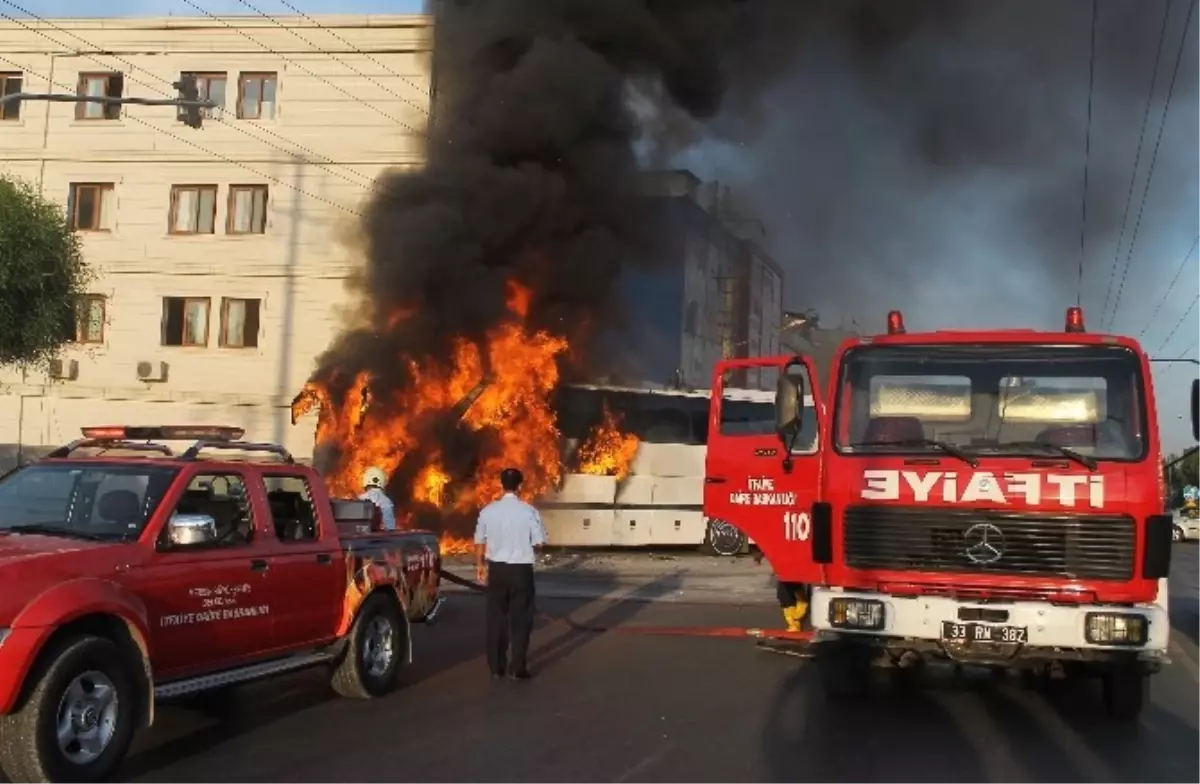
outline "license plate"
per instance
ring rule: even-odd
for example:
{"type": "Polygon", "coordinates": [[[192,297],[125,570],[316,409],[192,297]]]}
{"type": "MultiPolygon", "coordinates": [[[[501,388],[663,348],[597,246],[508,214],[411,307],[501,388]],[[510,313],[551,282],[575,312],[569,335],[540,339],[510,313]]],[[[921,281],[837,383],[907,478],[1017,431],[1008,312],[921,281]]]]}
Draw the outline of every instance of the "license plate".
{"type": "Polygon", "coordinates": [[[1004,626],[979,623],[960,623],[947,621],[942,623],[941,636],[943,640],[955,642],[969,642],[1011,644],[1024,644],[1027,640],[1027,627],[1004,626]]]}

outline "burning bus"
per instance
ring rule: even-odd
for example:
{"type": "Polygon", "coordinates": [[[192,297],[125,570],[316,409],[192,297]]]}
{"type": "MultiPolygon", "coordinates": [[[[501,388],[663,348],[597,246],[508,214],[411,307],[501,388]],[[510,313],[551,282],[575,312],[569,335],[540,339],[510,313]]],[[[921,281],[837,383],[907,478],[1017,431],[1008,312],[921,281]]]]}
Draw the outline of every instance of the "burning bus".
{"type": "MultiPolygon", "coordinates": [[[[627,547],[694,546],[719,555],[737,555],[751,543],[737,525],[722,519],[709,520],[703,513],[704,468],[709,427],[709,391],[605,385],[566,384],[544,391],[544,407],[531,430],[501,440],[502,459],[518,464],[536,479],[527,497],[541,510],[551,547],[627,547]]],[[[409,442],[405,417],[387,413],[372,421],[366,380],[361,378],[340,409],[320,388],[311,385],[293,405],[297,418],[318,406],[317,447],[333,443],[342,451],[333,468],[323,469],[340,493],[356,494],[355,479],[367,465],[379,464],[394,477],[391,490],[400,505],[400,521],[442,530],[444,553],[468,552],[475,511],[495,495],[494,472],[482,474],[500,464],[485,451],[458,463],[459,471],[451,470],[445,453],[454,439],[443,432],[439,450],[415,449],[424,458],[419,469],[401,469],[409,442]]],[[[725,388],[720,427],[723,433],[772,432],[774,427],[773,391],[725,388]]],[[[475,405],[495,406],[494,396],[504,392],[503,373],[493,374],[471,388],[446,409],[446,417],[470,430],[475,405]]],[[[815,420],[810,413],[810,432],[815,435],[815,420]]]]}

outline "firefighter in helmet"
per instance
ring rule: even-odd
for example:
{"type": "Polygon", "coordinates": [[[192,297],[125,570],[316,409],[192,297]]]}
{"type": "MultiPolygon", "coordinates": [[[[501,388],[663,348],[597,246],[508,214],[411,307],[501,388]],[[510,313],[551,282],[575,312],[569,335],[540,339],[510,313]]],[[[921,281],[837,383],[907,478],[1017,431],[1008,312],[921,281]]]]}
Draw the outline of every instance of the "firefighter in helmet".
{"type": "Polygon", "coordinates": [[[384,488],[387,481],[387,474],[380,467],[370,467],[363,473],[362,482],[364,489],[362,493],[358,496],[360,500],[369,500],[380,509],[383,526],[386,530],[396,530],[396,521],[394,504],[386,494],[384,488]]]}

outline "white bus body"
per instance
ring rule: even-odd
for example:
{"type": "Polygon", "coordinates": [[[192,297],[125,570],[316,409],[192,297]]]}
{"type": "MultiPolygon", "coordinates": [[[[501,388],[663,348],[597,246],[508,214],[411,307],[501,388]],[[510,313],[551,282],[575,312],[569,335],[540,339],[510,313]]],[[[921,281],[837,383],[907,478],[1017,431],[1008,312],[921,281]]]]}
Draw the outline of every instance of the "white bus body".
{"type": "MultiPolygon", "coordinates": [[[[628,476],[621,478],[566,472],[561,487],[538,502],[551,547],[615,547],[700,546],[705,543],[708,525],[702,509],[710,390],[687,391],[575,385],[563,388],[558,408],[565,466],[574,466],[573,454],[592,426],[601,421],[604,403],[622,419],[620,430],[636,435],[641,441],[628,476]]],[[[750,426],[774,428],[774,391],[725,389],[725,399],[743,402],[740,415],[754,419],[750,426]]],[[[811,411],[812,398],[805,398],[811,411]]]]}

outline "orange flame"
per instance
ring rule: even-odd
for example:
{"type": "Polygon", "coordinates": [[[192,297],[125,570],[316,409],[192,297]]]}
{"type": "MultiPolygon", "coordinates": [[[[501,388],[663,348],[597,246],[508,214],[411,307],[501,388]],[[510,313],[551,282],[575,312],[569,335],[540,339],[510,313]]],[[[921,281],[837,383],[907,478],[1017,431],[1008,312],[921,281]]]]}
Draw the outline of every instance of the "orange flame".
{"type": "MultiPolygon", "coordinates": [[[[408,366],[411,384],[388,393],[389,399],[376,401],[390,416],[370,415],[369,376],[361,372],[336,403],[331,388],[336,378],[327,383],[309,382],[293,404],[293,419],[318,408],[315,438],[319,445],[336,447],[340,457],[325,478],[333,496],[356,496],[361,490],[361,476],[368,467],[379,467],[391,478],[404,461],[419,460],[405,500],[441,511],[468,514],[500,496],[499,473],[504,467],[517,466],[526,475],[521,495],[532,500],[559,485],[562,476],[557,421],[549,400],[559,382],[558,359],[568,351],[567,341],[546,331],[532,331],[524,324],[534,295],[530,288],[513,280],[507,287],[507,307],[513,318],[492,328],[480,343],[459,339],[446,359],[398,358],[408,366]],[[472,431],[487,431],[486,446],[478,458],[473,477],[456,481],[446,468],[440,448],[429,448],[431,423],[453,415],[474,391],[478,395],[462,414],[457,426],[472,431]],[[478,387],[482,379],[490,381],[480,392],[478,387]]],[[[442,540],[443,555],[470,552],[472,540],[445,535],[442,540]]],[[[397,510],[400,524],[412,524],[412,510],[397,510]]],[[[389,325],[400,325],[410,315],[406,312],[389,319],[389,325]]]]}
{"type": "Polygon", "coordinates": [[[579,447],[578,454],[580,473],[606,476],[615,476],[618,480],[623,479],[628,475],[639,446],[639,440],[637,436],[620,432],[620,418],[613,415],[605,403],[603,410],[602,422],[593,427],[586,442],[579,447]]]}

